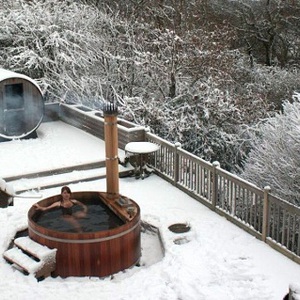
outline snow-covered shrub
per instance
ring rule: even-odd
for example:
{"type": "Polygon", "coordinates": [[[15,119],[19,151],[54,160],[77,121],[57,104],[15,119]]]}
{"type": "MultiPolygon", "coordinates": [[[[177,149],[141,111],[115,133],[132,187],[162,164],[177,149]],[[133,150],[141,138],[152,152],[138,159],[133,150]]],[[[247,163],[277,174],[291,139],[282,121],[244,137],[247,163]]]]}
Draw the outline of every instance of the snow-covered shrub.
{"type": "Polygon", "coordinates": [[[274,110],[281,110],[284,99],[290,99],[295,91],[299,90],[300,82],[300,68],[290,68],[270,67],[254,63],[253,68],[247,67],[247,63],[240,58],[235,61],[234,71],[233,75],[236,83],[237,93],[246,97],[248,97],[254,101],[259,98],[265,99],[266,109],[269,111],[274,110]]]}
{"type": "Polygon", "coordinates": [[[300,205],[300,94],[296,93],[293,98],[293,103],[286,101],[283,105],[283,112],[277,114],[273,117],[266,120],[262,125],[258,126],[252,136],[252,149],[245,163],[241,176],[250,181],[263,188],[267,185],[271,186],[273,192],[282,198],[287,200],[295,204],[300,205]]]}
{"type": "Polygon", "coordinates": [[[191,94],[189,90],[174,98],[153,98],[146,101],[142,97],[130,98],[125,98],[126,106],[121,109],[122,116],[127,119],[134,122],[150,126],[154,133],[172,142],[180,142],[183,148],[209,161],[218,160],[223,168],[233,170],[244,158],[249,148],[248,137],[242,131],[241,126],[248,117],[247,115],[248,111],[254,111],[252,118],[265,114],[264,103],[259,100],[246,102],[243,107],[234,96],[219,89],[211,78],[206,82],[202,81],[198,88],[194,89],[195,94],[191,94]]]}

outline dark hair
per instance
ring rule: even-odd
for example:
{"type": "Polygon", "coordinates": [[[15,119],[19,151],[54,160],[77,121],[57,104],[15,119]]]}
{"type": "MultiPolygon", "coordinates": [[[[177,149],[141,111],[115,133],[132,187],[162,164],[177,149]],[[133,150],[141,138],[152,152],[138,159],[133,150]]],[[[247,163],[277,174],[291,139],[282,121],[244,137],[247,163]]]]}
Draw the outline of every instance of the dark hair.
{"type": "Polygon", "coordinates": [[[67,186],[63,186],[61,189],[61,193],[64,193],[62,192],[67,191],[67,193],[71,194],[71,191],[69,187],[67,186]]]}

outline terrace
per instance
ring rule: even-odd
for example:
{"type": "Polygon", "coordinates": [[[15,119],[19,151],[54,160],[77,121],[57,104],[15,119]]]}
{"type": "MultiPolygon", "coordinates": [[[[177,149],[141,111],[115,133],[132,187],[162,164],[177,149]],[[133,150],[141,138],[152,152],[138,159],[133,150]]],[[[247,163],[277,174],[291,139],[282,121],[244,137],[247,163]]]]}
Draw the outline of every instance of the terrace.
{"type": "MultiPolygon", "coordinates": [[[[300,222],[300,208],[272,195],[269,187],[261,189],[222,169],[217,162],[210,163],[195,156],[181,148],[179,144],[172,144],[151,133],[143,127],[124,120],[118,120],[118,128],[120,156],[124,155],[125,146],[130,142],[148,141],[160,146],[160,150],[149,155],[149,163],[158,176],[169,182],[186,193],[193,198],[248,232],[296,262],[300,264],[300,240],[299,236],[300,222]]],[[[46,116],[45,121],[51,121],[60,120],[75,127],[83,130],[103,140],[104,136],[103,129],[104,124],[101,112],[93,110],[87,107],[78,105],[65,105],[51,104],[46,107],[46,116]]],[[[98,164],[104,163],[98,160],[98,164]]]]}
{"type": "MultiPolygon", "coordinates": [[[[120,156],[124,155],[125,144],[134,141],[150,141],[160,145],[160,150],[152,155],[149,162],[157,175],[191,197],[246,231],[296,262],[299,263],[299,209],[271,195],[268,189],[262,190],[228,173],[220,168],[217,163],[208,163],[194,156],[180,148],[177,144],[173,145],[148,132],[144,128],[119,119],[118,125],[119,131],[119,152],[120,156]]],[[[45,141],[41,143],[30,141],[36,144],[36,153],[32,153],[32,145],[28,148],[30,152],[26,153],[26,143],[22,143],[22,151],[18,148],[21,144],[17,141],[1,144],[0,151],[2,155],[0,177],[13,184],[16,193],[20,193],[51,189],[60,186],[65,183],[92,182],[106,177],[102,168],[104,164],[103,121],[101,113],[82,106],[50,104],[46,106],[45,118],[40,127],[39,137],[45,141]],[[47,144],[46,139],[47,135],[59,135],[63,134],[59,139],[66,141],[58,147],[47,144]],[[3,155],[8,151],[16,151],[16,155],[23,155],[17,159],[19,165],[13,168],[13,162],[4,159],[3,155]],[[26,155],[32,155],[36,157],[36,164],[29,167],[26,163],[26,155]],[[69,155],[60,157],[59,152],[66,152],[59,147],[70,149],[69,155]],[[80,130],[80,150],[77,146],[78,142],[74,131],[80,130]],[[53,168],[49,169],[49,155],[55,157],[55,160],[51,160],[53,168]],[[48,147],[43,158],[43,147],[48,147]],[[88,154],[82,156],[82,151],[88,154]]],[[[120,173],[127,176],[130,169],[120,167],[120,173]]],[[[146,185],[143,181],[133,183],[136,189],[146,185]]],[[[144,180],[157,185],[157,176],[144,180]]]]}

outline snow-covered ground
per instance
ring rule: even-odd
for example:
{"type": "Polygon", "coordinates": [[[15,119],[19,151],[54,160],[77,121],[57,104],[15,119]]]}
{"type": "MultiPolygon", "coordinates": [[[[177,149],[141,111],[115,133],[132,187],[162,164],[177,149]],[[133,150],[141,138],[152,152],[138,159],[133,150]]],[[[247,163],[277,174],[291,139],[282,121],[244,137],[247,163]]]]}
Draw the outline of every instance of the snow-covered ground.
{"type": "Polygon", "coordinates": [[[9,142],[0,143],[0,178],[7,177],[39,171],[44,171],[49,169],[53,169],[61,167],[66,167],[75,164],[87,163],[94,162],[105,159],[105,146],[103,141],[95,137],[69,125],[63,122],[59,122],[42,123],[38,129],[38,139],[22,140],[16,140],[9,142]]]}
{"type": "MultiPolygon", "coordinates": [[[[300,266],[240,229],[157,176],[153,174],[144,180],[137,180],[132,177],[120,179],[120,193],[129,197],[138,203],[141,209],[142,220],[159,228],[165,248],[165,257],[155,262],[156,246],[149,253],[149,245],[142,244],[142,266],[132,268],[105,279],[91,277],[47,278],[39,283],[32,275],[26,276],[15,270],[0,257],[0,299],[44,299],[80,299],[125,300],[129,299],[170,300],[237,300],[241,299],[256,300],[260,299],[271,300],[282,299],[287,292],[290,284],[300,285],[300,266]],[[167,226],[180,222],[188,223],[192,228],[188,233],[177,234],[170,231],[167,226]],[[178,244],[173,242],[178,238],[185,238],[186,243],[178,244]]],[[[0,144],[0,177],[6,177],[24,173],[30,173],[53,168],[101,160],[104,156],[104,143],[96,138],[61,122],[42,123],[39,129],[39,138],[35,140],[13,141],[0,144]]],[[[30,198],[15,198],[13,207],[0,209],[0,253],[4,252],[17,231],[27,227],[27,211],[38,199],[30,198]]],[[[106,180],[70,184],[72,191],[106,190],[106,180]]],[[[60,187],[38,191],[45,197],[60,193],[60,187]]],[[[25,195],[36,195],[37,191],[27,191],[25,195]]]]}

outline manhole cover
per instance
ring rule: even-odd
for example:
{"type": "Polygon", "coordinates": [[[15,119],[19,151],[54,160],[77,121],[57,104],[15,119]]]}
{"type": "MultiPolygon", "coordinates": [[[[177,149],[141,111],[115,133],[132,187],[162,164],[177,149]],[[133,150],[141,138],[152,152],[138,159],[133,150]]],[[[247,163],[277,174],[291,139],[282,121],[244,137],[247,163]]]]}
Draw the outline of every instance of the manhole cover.
{"type": "Polygon", "coordinates": [[[190,226],[185,223],[175,223],[177,224],[173,224],[168,227],[169,230],[175,233],[183,233],[187,232],[191,229],[190,226]]]}

